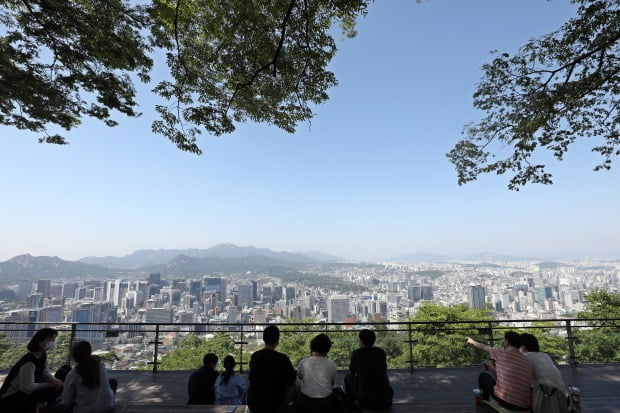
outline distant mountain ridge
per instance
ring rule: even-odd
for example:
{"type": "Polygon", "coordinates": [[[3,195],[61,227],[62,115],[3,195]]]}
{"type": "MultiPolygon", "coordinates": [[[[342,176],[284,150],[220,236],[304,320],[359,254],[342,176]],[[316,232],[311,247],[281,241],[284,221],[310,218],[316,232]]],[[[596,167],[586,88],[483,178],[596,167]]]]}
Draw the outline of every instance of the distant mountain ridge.
{"type": "Polygon", "coordinates": [[[208,274],[217,274],[244,273],[249,271],[263,273],[269,273],[274,275],[297,267],[300,263],[292,263],[265,256],[225,257],[207,257],[199,258],[180,255],[168,263],[141,267],[140,266],[139,271],[151,273],[152,272],[157,272],[164,276],[196,277],[208,274]]]}
{"type": "Polygon", "coordinates": [[[12,258],[4,262],[0,262],[0,276],[4,279],[27,279],[35,276],[42,279],[49,278],[71,278],[93,276],[105,276],[112,275],[118,272],[117,270],[86,263],[62,260],[58,257],[41,256],[35,257],[29,254],[24,254],[12,258]]]}
{"type": "Polygon", "coordinates": [[[110,268],[125,269],[137,269],[143,267],[162,265],[168,263],[179,256],[183,256],[191,258],[203,258],[216,257],[223,258],[268,257],[286,263],[299,265],[300,264],[309,264],[324,260],[304,255],[300,253],[278,252],[265,248],[258,248],[251,246],[239,246],[232,244],[219,244],[207,249],[170,249],[148,250],[139,250],[122,257],[115,257],[111,256],[103,257],[85,257],[78,261],[84,263],[102,265],[110,268]]]}

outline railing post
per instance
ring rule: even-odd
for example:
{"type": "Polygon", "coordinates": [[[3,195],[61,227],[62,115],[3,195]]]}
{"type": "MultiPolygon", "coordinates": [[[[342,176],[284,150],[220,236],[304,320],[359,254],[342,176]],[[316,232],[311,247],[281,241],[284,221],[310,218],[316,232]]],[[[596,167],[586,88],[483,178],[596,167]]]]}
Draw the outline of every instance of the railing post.
{"type": "Polygon", "coordinates": [[[240,370],[240,374],[243,374],[243,352],[244,336],[243,325],[241,325],[240,336],[240,361],[239,366],[240,370]]]}
{"type": "Polygon", "coordinates": [[[569,364],[571,367],[575,367],[577,363],[576,362],[574,346],[574,336],[572,335],[572,331],[571,320],[566,320],[566,325],[567,335],[569,354],[569,364]]]}
{"type": "Polygon", "coordinates": [[[413,347],[412,328],[412,324],[410,321],[408,324],[408,332],[409,356],[410,372],[412,375],[414,371],[413,360],[413,347]]]}
{"type": "Polygon", "coordinates": [[[71,350],[75,341],[77,326],[74,322],[71,325],[71,331],[70,335],[69,348],[67,354],[66,363],[64,364],[69,365],[70,365],[71,361],[71,350]]]}
{"type": "Polygon", "coordinates": [[[159,323],[156,324],[155,337],[155,341],[153,342],[154,346],[153,363],[152,361],[153,367],[152,372],[157,374],[158,368],[157,370],[158,360],[158,347],[160,343],[159,340],[160,327],[159,323]]]}
{"type": "Polygon", "coordinates": [[[488,322],[489,336],[489,342],[490,342],[489,346],[493,347],[494,345],[494,341],[493,326],[493,322],[491,321],[488,322]]]}

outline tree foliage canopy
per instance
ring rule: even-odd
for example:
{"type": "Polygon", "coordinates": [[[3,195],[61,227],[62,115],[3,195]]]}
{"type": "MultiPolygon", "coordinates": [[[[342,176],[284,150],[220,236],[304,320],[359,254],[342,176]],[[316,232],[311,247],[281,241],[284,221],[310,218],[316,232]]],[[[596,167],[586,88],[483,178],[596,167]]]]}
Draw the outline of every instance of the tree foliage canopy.
{"type": "Polygon", "coordinates": [[[476,180],[479,175],[489,173],[514,173],[508,184],[509,188],[515,190],[528,183],[552,184],[552,174],[547,171],[545,164],[537,160],[537,156],[549,151],[557,160],[562,160],[570,145],[580,138],[595,138],[597,142],[592,150],[603,157],[594,170],[610,169],[613,157],[620,155],[620,16],[620,0],[571,0],[579,5],[577,14],[556,31],[529,41],[513,56],[507,53],[496,54],[492,62],[483,66],[484,75],[474,95],[474,106],[486,112],[486,116],[479,122],[464,127],[464,136],[447,155],[456,168],[459,185],[476,180]],[[507,155],[504,159],[499,155],[507,149],[507,155]]]}
{"type": "Polygon", "coordinates": [[[354,36],[355,18],[366,11],[369,0],[278,0],[274,1],[154,0],[0,0],[0,28],[4,28],[0,42],[0,123],[43,134],[41,141],[60,144],[68,143],[63,136],[46,132],[51,125],[69,130],[78,125],[84,116],[100,119],[108,126],[117,125],[110,112],[115,110],[128,116],[138,116],[136,94],[131,74],[147,83],[153,64],[152,52],[164,51],[170,75],[152,89],[166,101],[155,107],[161,118],[152,123],[152,130],[167,137],[183,150],[201,154],[195,138],[203,131],[218,135],[235,131],[235,123],[249,120],[268,123],[293,133],[298,122],[312,119],[311,105],[328,100],[327,89],[337,84],[334,74],[325,68],[336,52],[333,27],[339,23],[344,35],[354,36]]]}
{"type": "Polygon", "coordinates": [[[481,362],[486,357],[482,352],[476,351],[473,347],[466,345],[466,336],[477,337],[482,334],[481,331],[485,331],[488,325],[485,321],[493,319],[486,311],[478,309],[470,309],[466,304],[447,306],[432,304],[425,304],[420,307],[411,321],[433,322],[426,324],[422,324],[416,327],[414,338],[417,342],[413,349],[413,355],[418,365],[440,367],[469,365],[481,362]],[[467,323],[464,321],[477,321],[481,320],[480,324],[467,323]]]}
{"type": "MultiPolygon", "coordinates": [[[[577,361],[584,363],[607,363],[620,361],[620,321],[610,320],[606,321],[587,323],[597,327],[593,328],[587,327],[576,331],[575,335],[577,339],[575,349],[577,361]]],[[[600,289],[589,291],[586,296],[587,306],[587,310],[578,314],[578,318],[620,318],[620,293],[607,291],[600,289]]]]}

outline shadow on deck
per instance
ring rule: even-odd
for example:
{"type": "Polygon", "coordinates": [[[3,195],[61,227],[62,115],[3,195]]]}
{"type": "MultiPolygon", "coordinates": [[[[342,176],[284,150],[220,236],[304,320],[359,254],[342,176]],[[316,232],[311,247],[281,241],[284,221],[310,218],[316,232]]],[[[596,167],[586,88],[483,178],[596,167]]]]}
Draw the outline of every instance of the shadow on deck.
{"type": "MultiPolygon", "coordinates": [[[[477,387],[477,376],[481,370],[477,367],[440,369],[428,368],[416,369],[413,375],[407,370],[389,370],[389,376],[395,393],[392,413],[409,412],[466,412],[475,413],[491,412],[488,408],[476,407],[472,390],[477,387]]],[[[153,373],[146,371],[112,371],[110,375],[119,381],[116,412],[154,412],[173,411],[178,413],[200,410],[204,412],[226,412],[223,406],[210,408],[185,406],[187,399],[187,379],[190,372],[182,371],[153,373]]],[[[583,413],[620,413],[620,365],[579,365],[579,367],[559,366],[566,383],[581,388],[581,409],[583,413]]],[[[340,371],[338,384],[342,384],[345,371],[340,371]]],[[[241,413],[244,409],[237,409],[236,413],[241,413]]],[[[0,374],[0,380],[5,375],[0,374]]]]}
{"type": "MultiPolygon", "coordinates": [[[[428,368],[416,369],[413,375],[407,370],[390,370],[389,375],[395,394],[393,412],[486,412],[485,408],[475,406],[472,389],[477,388],[477,376],[481,370],[477,367],[440,369],[428,368]]],[[[154,375],[150,372],[120,371],[111,374],[119,380],[119,390],[117,398],[118,405],[175,405],[180,407],[187,402],[187,393],[186,387],[189,372],[160,372],[154,375]]],[[[620,413],[620,365],[581,365],[575,368],[564,366],[559,367],[566,383],[580,388],[582,396],[581,401],[582,413],[620,413]]],[[[345,371],[340,371],[338,384],[342,384],[345,371]]]]}

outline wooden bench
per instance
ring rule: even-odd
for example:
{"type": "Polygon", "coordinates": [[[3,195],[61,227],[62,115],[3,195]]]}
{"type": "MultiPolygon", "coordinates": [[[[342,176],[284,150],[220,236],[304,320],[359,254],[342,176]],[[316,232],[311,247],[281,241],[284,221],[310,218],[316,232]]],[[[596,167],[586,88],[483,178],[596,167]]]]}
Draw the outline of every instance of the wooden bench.
{"type": "Polygon", "coordinates": [[[517,411],[508,409],[501,406],[495,401],[489,401],[483,400],[483,404],[500,413],[517,413],[515,412],[524,413],[528,413],[531,411],[529,410],[524,410],[526,411],[521,410],[517,411]]]}
{"type": "Polygon", "coordinates": [[[116,405],[112,413],[161,413],[165,412],[178,413],[190,413],[199,411],[205,413],[246,413],[246,405],[237,405],[234,411],[229,408],[233,407],[229,405],[172,405],[162,404],[158,405],[149,403],[142,405],[137,404],[133,405],[116,405]]]}

